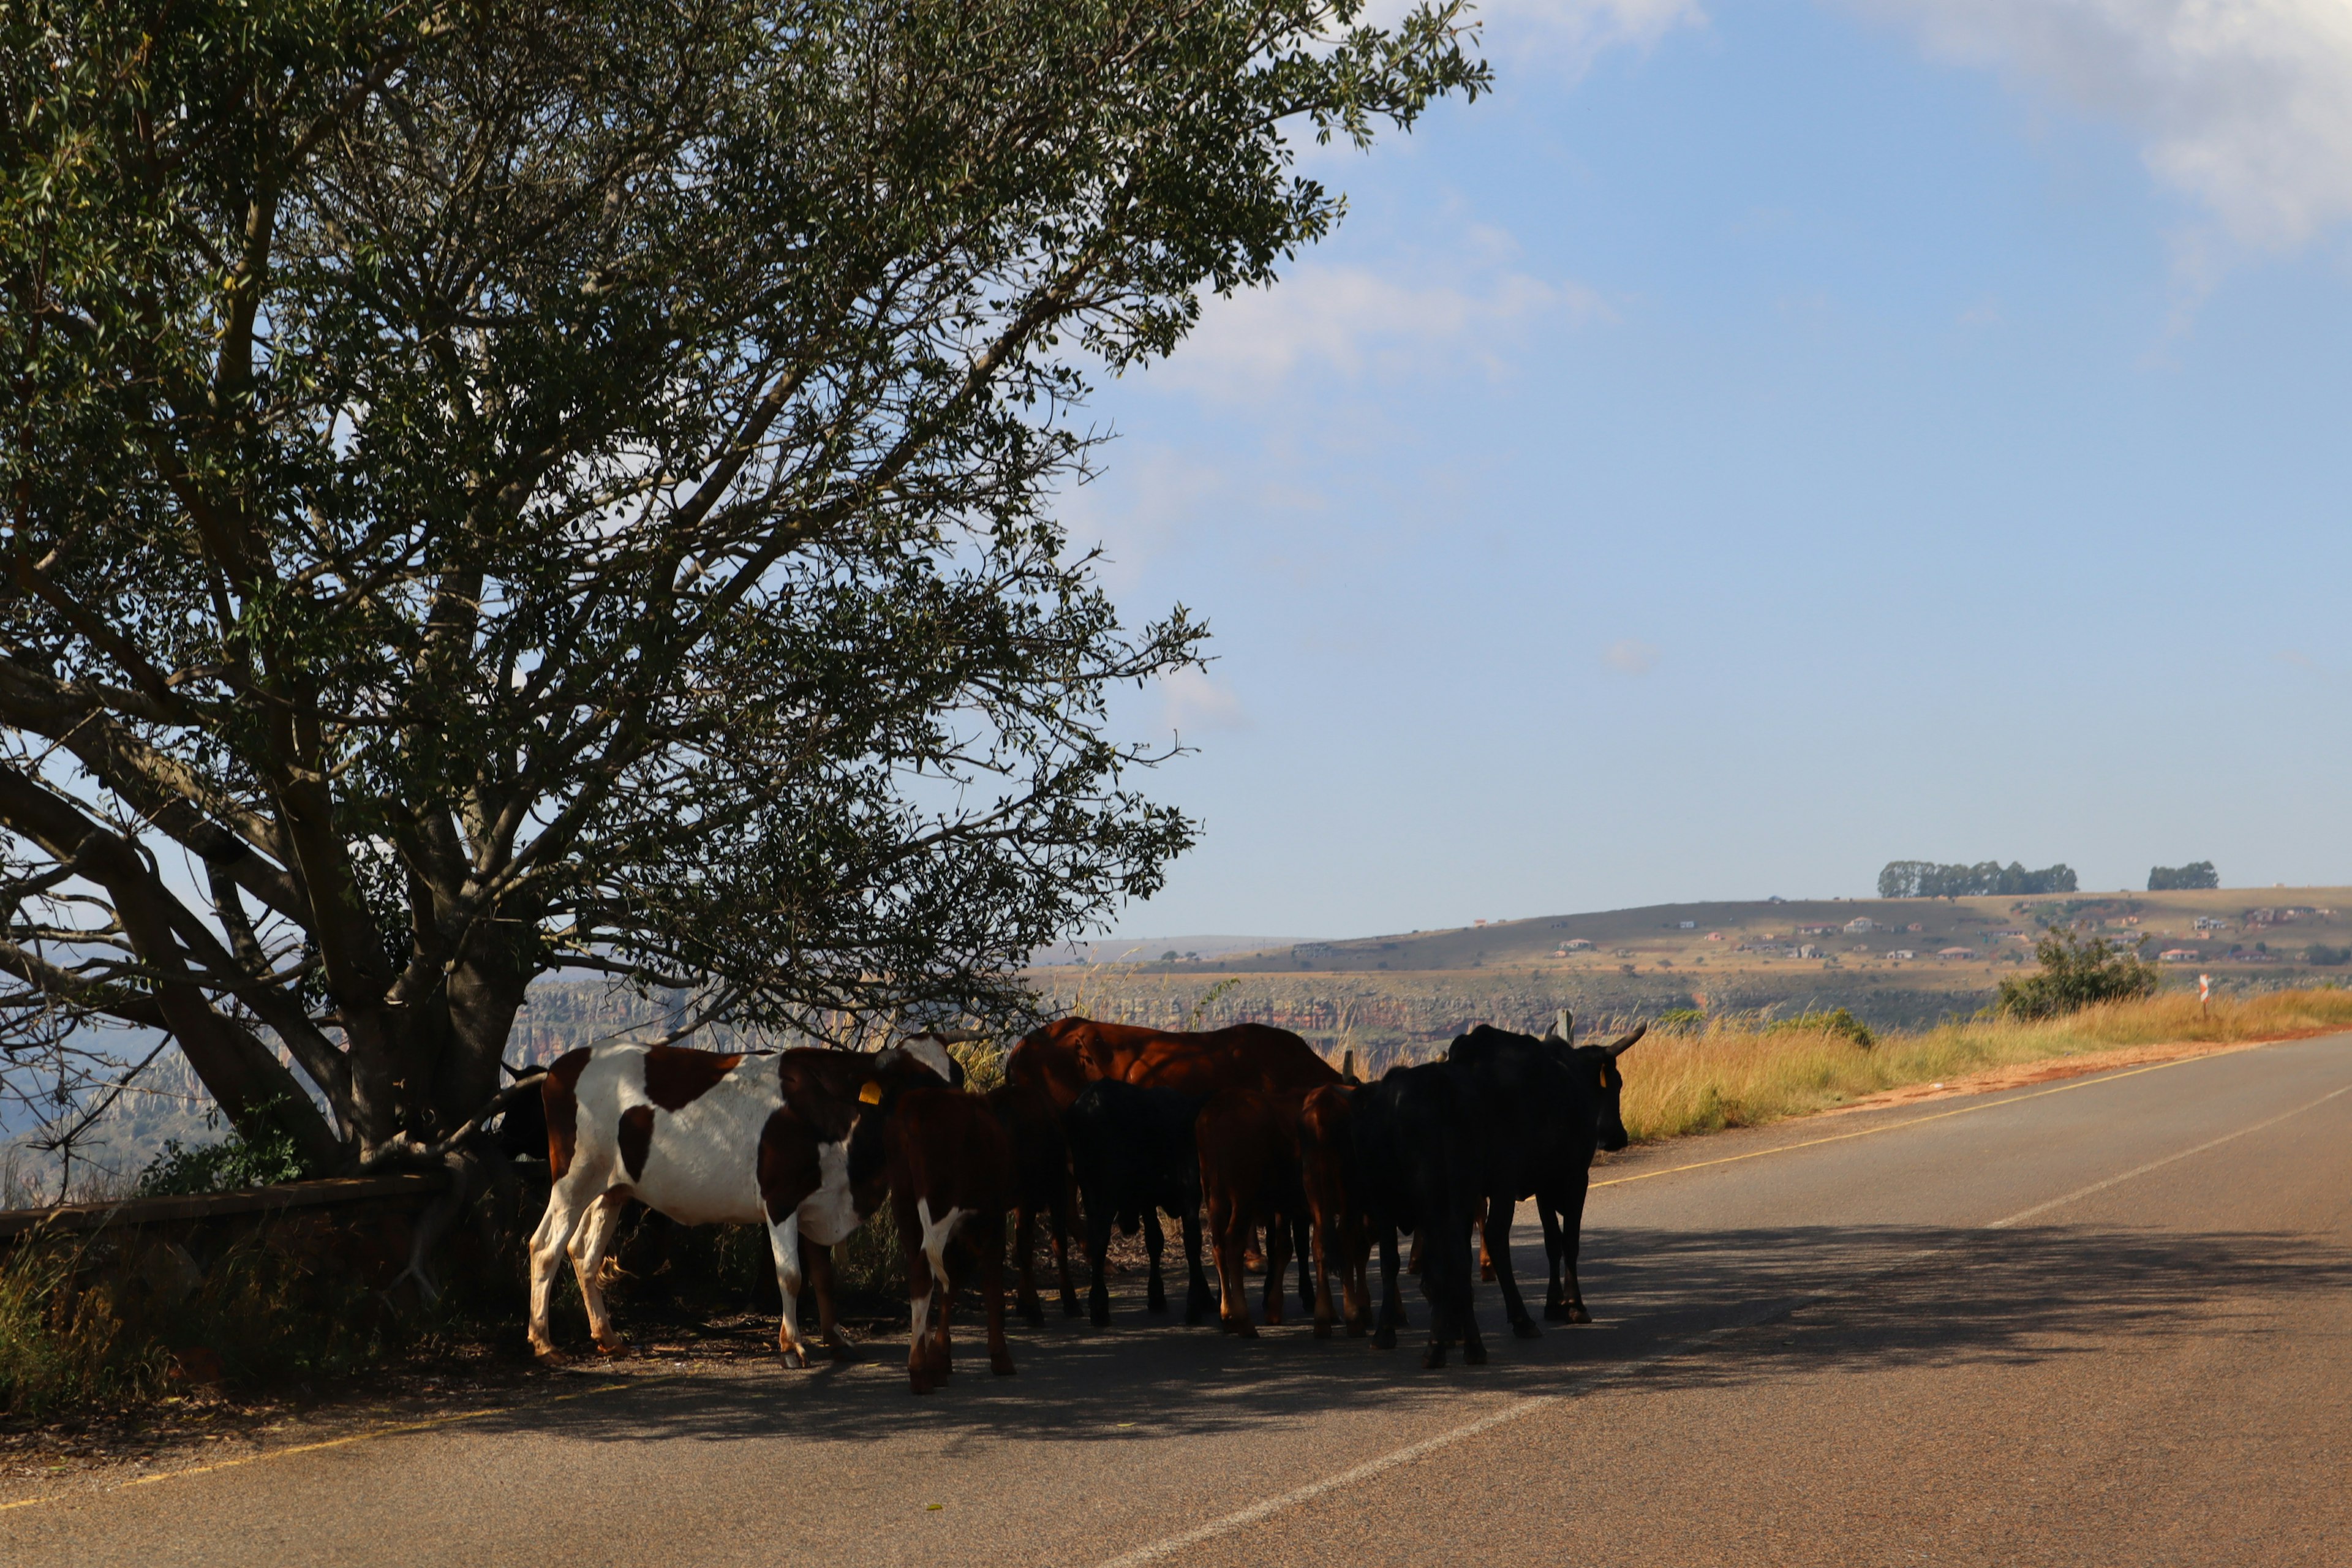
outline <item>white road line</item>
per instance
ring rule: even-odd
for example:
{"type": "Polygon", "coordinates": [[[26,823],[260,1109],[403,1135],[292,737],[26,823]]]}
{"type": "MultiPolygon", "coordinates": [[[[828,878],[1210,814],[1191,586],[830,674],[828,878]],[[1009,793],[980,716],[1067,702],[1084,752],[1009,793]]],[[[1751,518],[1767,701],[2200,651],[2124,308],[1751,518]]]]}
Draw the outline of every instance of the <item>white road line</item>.
{"type": "Polygon", "coordinates": [[[2044,1213],[2114,1187],[2154,1171],[2276,1125],[2352,1091],[2352,1085],[2348,1085],[2275,1117],[2147,1163],[1988,1224],[1985,1229],[2001,1229],[2021,1224],[2044,1213]]]}
{"type": "MultiPolygon", "coordinates": [[[[1242,1530],[1286,1509],[1381,1474],[1469,1438],[1584,1394],[1734,1332],[1768,1322],[1950,1248],[1939,1247],[1920,1249],[1886,1261],[1862,1278],[1843,1280],[1840,1291],[1755,1309],[1736,1320],[1614,1366],[1580,1384],[1571,1394],[1529,1395],[1486,1415],[1175,1535],[1166,1537],[1100,1563],[1097,1568],[1139,1568],[1205,1542],[1242,1530]]],[[[2352,1091],[2349,1084],[2290,1111],[2135,1168],[1985,1225],[1987,1231],[2006,1228],[2180,1161],[2276,1125],[2352,1091]]]]}

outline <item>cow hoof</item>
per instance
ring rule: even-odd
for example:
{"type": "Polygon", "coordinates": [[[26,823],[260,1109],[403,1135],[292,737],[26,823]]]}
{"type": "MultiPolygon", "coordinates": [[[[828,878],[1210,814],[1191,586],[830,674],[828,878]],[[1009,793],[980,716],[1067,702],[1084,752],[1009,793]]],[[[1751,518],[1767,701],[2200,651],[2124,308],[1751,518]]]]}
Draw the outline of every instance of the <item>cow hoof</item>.
{"type": "Polygon", "coordinates": [[[1092,1309],[1089,1313],[1089,1320],[1092,1325],[1098,1328],[1107,1327],[1110,1324],[1110,1314],[1107,1305],[1100,1305],[1092,1309]]]}
{"type": "Polygon", "coordinates": [[[634,1353],[626,1340],[616,1338],[609,1341],[602,1340],[597,1341],[597,1350],[603,1355],[611,1359],[626,1359],[634,1353]]]}
{"type": "Polygon", "coordinates": [[[1424,1370],[1443,1369],[1446,1364],[1446,1351],[1442,1344],[1433,1342],[1425,1349],[1422,1363],[1424,1370]]]}
{"type": "Polygon", "coordinates": [[[1568,1309],[1566,1321],[1571,1323],[1589,1324],[1592,1320],[1588,1310],[1580,1304],[1568,1309]]]}
{"type": "Polygon", "coordinates": [[[854,1363],[859,1359],[856,1351],[850,1345],[845,1342],[837,1342],[828,1345],[828,1353],[831,1360],[837,1363],[854,1363]]]}
{"type": "Polygon", "coordinates": [[[572,1358],[565,1352],[551,1345],[532,1347],[534,1357],[540,1365],[551,1367],[568,1364],[572,1358]]]}
{"type": "Polygon", "coordinates": [[[1372,1337],[1375,1347],[1383,1350],[1394,1350],[1397,1346],[1398,1339],[1395,1328],[1384,1325],[1375,1331],[1372,1337]]]}
{"type": "Polygon", "coordinates": [[[1224,1331],[1247,1340],[1258,1337],[1255,1322],[1246,1318],[1237,1320],[1221,1319],[1221,1328],[1224,1331]]]}
{"type": "Polygon", "coordinates": [[[1542,1330],[1532,1319],[1523,1318],[1513,1323],[1513,1332],[1518,1339],[1538,1339],[1542,1337],[1542,1330]]]}
{"type": "Polygon", "coordinates": [[[1487,1363],[1487,1353],[1482,1341],[1474,1340],[1465,1344],[1464,1351],[1465,1363],[1472,1365],[1483,1365],[1487,1363]]]}
{"type": "Polygon", "coordinates": [[[1045,1315],[1041,1306],[1034,1302],[1021,1309],[1019,1314],[1024,1321],[1033,1327],[1042,1327],[1045,1321],[1045,1315]]]}
{"type": "Polygon", "coordinates": [[[1480,1279],[1482,1283],[1493,1283],[1496,1279],[1496,1273],[1492,1264],[1482,1266],[1480,1279]]]}
{"type": "Polygon", "coordinates": [[[991,1367],[993,1374],[999,1376],[1009,1376],[1016,1374],[1016,1369],[1009,1352],[999,1355],[992,1355],[991,1359],[991,1367]]]}
{"type": "Polygon", "coordinates": [[[1333,1325],[1330,1321],[1318,1319],[1313,1325],[1313,1337],[1321,1340],[1327,1340],[1333,1337],[1333,1325]]]}
{"type": "Polygon", "coordinates": [[[1346,1337],[1352,1339],[1366,1337],[1370,1331],[1366,1325],[1360,1322],[1350,1322],[1346,1325],[1346,1337]]]}
{"type": "Polygon", "coordinates": [[[919,1376],[910,1376],[910,1388],[913,1394],[919,1395],[926,1395],[934,1392],[934,1384],[929,1379],[919,1376]]]}
{"type": "Polygon", "coordinates": [[[787,1347],[782,1351],[782,1358],[784,1367],[789,1370],[806,1370],[810,1364],[805,1354],[796,1348],[787,1347]]]}
{"type": "Polygon", "coordinates": [[[1066,1297],[1062,1300],[1063,1315],[1066,1318],[1075,1318],[1081,1315],[1081,1306],[1075,1297],[1066,1297]]]}
{"type": "Polygon", "coordinates": [[[1168,1300],[1163,1294],[1147,1299],[1147,1310],[1155,1314],[1167,1312],[1170,1309],[1168,1300]]]}

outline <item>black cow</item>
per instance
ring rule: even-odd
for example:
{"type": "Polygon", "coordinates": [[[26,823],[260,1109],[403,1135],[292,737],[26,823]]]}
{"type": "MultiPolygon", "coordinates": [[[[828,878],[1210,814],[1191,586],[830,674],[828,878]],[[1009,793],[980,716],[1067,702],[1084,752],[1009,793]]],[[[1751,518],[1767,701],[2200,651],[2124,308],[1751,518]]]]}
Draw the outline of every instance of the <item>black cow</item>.
{"type": "Polygon", "coordinates": [[[1619,1111],[1622,1080],[1615,1061],[1646,1032],[1641,1027],[1610,1046],[1572,1046],[1573,1018],[1563,1009],[1552,1031],[1541,1038],[1481,1026],[1452,1042],[1447,1059],[1467,1071],[1475,1086],[1486,1211],[1485,1240],[1515,1333],[1526,1339],[1541,1333],[1525,1309],[1511,1264],[1509,1237],[1516,1202],[1533,1196],[1538,1205],[1550,1272],[1545,1315],[1549,1321],[1590,1322],[1576,1273],[1590,1167],[1597,1149],[1622,1150],[1629,1140],[1619,1111]]]}
{"type": "Polygon", "coordinates": [[[1085,1215],[1091,1321],[1099,1327],[1110,1320],[1105,1275],[1106,1258],[1112,1225],[1131,1237],[1139,1222],[1144,1229],[1150,1268],[1147,1305],[1152,1312],[1169,1310],[1160,1267],[1164,1240],[1157,1215],[1161,1208],[1180,1218],[1190,1279],[1184,1322],[1198,1325],[1214,1313],[1217,1304],[1203,1272],[1201,1247],[1201,1178],[1194,1124],[1204,1098],[1171,1089],[1141,1088],[1112,1079],[1089,1083],[1065,1113],[1064,1123],[1085,1215]]]}
{"type": "Polygon", "coordinates": [[[1406,1319],[1398,1297],[1398,1230],[1417,1230],[1422,1237],[1421,1288],[1433,1309],[1432,1335],[1423,1355],[1423,1367],[1443,1367],[1448,1344],[1462,1342],[1465,1361],[1476,1365],[1487,1360],[1473,1310],[1473,1265],[1469,1234],[1486,1174],[1478,1152],[1475,1085],[1467,1068],[1448,1060],[1392,1068],[1377,1082],[1356,1091],[1351,1117],[1355,1158],[1350,1174],[1354,1198],[1381,1248],[1383,1296],[1373,1338],[1380,1349],[1393,1348],[1406,1319]]]}

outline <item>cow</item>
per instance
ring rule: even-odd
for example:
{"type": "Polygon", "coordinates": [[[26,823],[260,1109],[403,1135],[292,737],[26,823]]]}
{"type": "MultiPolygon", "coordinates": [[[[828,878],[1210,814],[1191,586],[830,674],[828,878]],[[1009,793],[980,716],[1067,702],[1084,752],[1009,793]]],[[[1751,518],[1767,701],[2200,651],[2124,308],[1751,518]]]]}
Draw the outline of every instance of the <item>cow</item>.
{"type": "MultiPolygon", "coordinates": [[[[1024,1039],[1075,1058],[1087,1079],[1116,1079],[1143,1087],[1172,1089],[1203,1098],[1224,1089],[1245,1089],[1271,1094],[1297,1093],[1342,1082],[1344,1078],[1297,1034],[1269,1026],[1246,1022],[1208,1031],[1174,1031],[1066,1017],[1048,1025],[1024,1039]]],[[[1295,1231],[1297,1251],[1304,1258],[1308,1244],[1303,1212],[1295,1231]]],[[[1312,1307],[1302,1272],[1302,1310],[1312,1307]]]]}
{"type": "Polygon", "coordinates": [[[1202,1100],[1168,1089],[1150,1089],[1107,1079],[1091,1084],[1075,1100],[1066,1121],[1076,1180],[1084,1201],[1087,1251],[1090,1273],[1089,1314],[1097,1327],[1109,1323],[1106,1258],[1112,1226],[1131,1236],[1139,1223],[1144,1231],[1150,1267],[1147,1306],[1152,1312],[1168,1310],[1161,1268],[1164,1240],[1157,1215],[1161,1208],[1180,1218],[1188,1270],[1186,1324],[1201,1323],[1213,1302],[1201,1261],[1201,1169],[1193,1128],[1202,1100]]]}
{"type": "Polygon", "coordinates": [[[1034,1257],[1037,1220],[1042,1214],[1047,1220],[1054,1260],[1058,1272],[1063,1315],[1075,1318],[1080,1312],[1068,1255],[1069,1237],[1075,1223],[1076,1198],[1066,1132],[1052,1100],[1027,1084],[1008,1082],[988,1091],[983,1098],[1008,1136],[1014,1165],[1012,1205],[1016,1211],[1014,1243],[1017,1310],[1031,1324],[1042,1324],[1045,1317],[1035,1285],[1034,1257]]]}
{"type": "Polygon", "coordinates": [[[1440,1061],[1391,1068],[1379,1080],[1354,1092],[1350,1105],[1353,1196],[1381,1249],[1383,1289],[1373,1343],[1391,1350],[1406,1321],[1398,1295],[1398,1230],[1418,1231],[1423,1240],[1420,1288],[1432,1305],[1432,1333],[1422,1362],[1426,1369],[1444,1366],[1448,1344],[1461,1342],[1465,1362],[1483,1365],[1487,1355],[1475,1319],[1469,1230],[1485,1179],[1476,1118],[1475,1086],[1460,1064],[1440,1061]]]}
{"type": "Polygon", "coordinates": [[[1017,1185],[1013,1143],[995,1109],[980,1097],[936,1087],[889,1091],[881,1105],[886,1179],[908,1268],[911,1321],[908,1371],[913,1393],[929,1394],[953,1371],[948,1324],[954,1286],[949,1265],[949,1244],[958,1241],[975,1257],[977,1281],[983,1300],[992,1370],[999,1376],[1015,1373],[1005,1334],[1002,1274],[1005,1211],[1013,1205],[1017,1185]]]}
{"type": "Polygon", "coordinates": [[[1542,1038],[1480,1026],[1453,1041],[1446,1058],[1467,1070],[1475,1087],[1485,1176],[1484,1252],[1493,1266],[1515,1333],[1530,1338],[1541,1333],[1525,1309],[1511,1264],[1508,1240],[1517,1201],[1531,1197],[1537,1202],[1550,1270],[1544,1316],[1551,1321],[1591,1322],[1577,1275],[1582,1213],[1595,1150],[1620,1150],[1629,1142],[1620,1110],[1622,1081],[1616,1061],[1646,1033],[1644,1026],[1608,1046],[1573,1046],[1573,1017],[1564,1009],[1542,1038]]]}
{"type": "Polygon", "coordinates": [[[1316,1289],[1313,1310],[1314,1334],[1318,1338],[1329,1338],[1339,1315],[1333,1310],[1332,1280],[1335,1272],[1340,1280],[1348,1337],[1360,1337],[1370,1330],[1370,1309],[1366,1270],[1370,1237],[1360,1205],[1352,1197],[1355,1186],[1352,1116],[1356,1086],[1349,1084],[1312,1089],[1302,1100],[1297,1122],[1302,1190],[1311,1226],[1316,1289]]]}
{"type": "MultiPolygon", "coordinates": [[[[1307,1208],[1300,1173],[1299,1125],[1304,1094],[1279,1095],[1228,1087],[1202,1103],[1195,1126],[1207,1226],[1219,1277],[1221,1329],[1245,1338],[1256,1338],[1245,1295],[1244,1254],[1257,1225],[1265,1224],[1266,1237],[1264,1312],[1269,1325],[1283,1322],[1282,1286],[1293,1228],[1304,1228],[1307,1208]]],[[[1311,1310],[1315,1300],[1308,1280],[1308,1257],[1302,1248],[1300,1261],[1303,1302],[1311,1310]]]]}
{"type": "Polygon", "coordinates": [[[788,1368],[810,1364],[796,1321],[804,1241],[810,1243],[807,1277],[816,1289],[823,1335],[836,1360],[848,1354],[833,1316],[828,1246],[845,1237],[878,1206],[885,1195],[881,1101],[909,1088],[961,1084],[961,1071],[938,1040],[920,1037],[875,1054],[810,1048],[730,1056],[676,1047],[616,1044],[573,1050],[551,1063],[541,1087],[552,1180],[548,1205],[530,1245],[529,1342],[542,1359],[559,1359],[550,1333],[550,1301],[559,1260],[570,1253],[598,1348],[617,1355],[627,1348],[612,1325],[599,1276],[625,1205],[632,1196],[682,1224],[758,1223],[767,1228],[782,1300],[779,1345],[788,1368]]]}

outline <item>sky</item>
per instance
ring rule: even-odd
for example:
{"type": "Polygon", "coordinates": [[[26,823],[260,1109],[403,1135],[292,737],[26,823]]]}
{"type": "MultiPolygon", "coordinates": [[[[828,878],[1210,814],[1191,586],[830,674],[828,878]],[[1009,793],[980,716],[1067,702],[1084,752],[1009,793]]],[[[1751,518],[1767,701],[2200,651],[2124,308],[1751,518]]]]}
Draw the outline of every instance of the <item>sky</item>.
{"type": "Polygon", "coordinates": [[[1132,622],[1181,602],[1211,623],[1213,664],[1120,700],[1119,732],[1192,747],[1149,786],[1202,820],[1203,838],[1118,931],[1347,936],[1663,901],[1871,894],[1887,859],[2065,861],[2095,889],[2144,886],[2150,865],[2213,859],[2227,886],[2352,883],[2352,10],[2336,0],[1502,0],[1481,13],[1499,90],[1360,153],[1307,148],[1299,166],[1349,195],[1348,219],[1269,291],[1208,301],[1199,331],[1171,359],[1100,387],[1088,416],[1118,431],[1098,479],[1062,500],[1073,541],[1103,545],[1106,579],[1132,622]]]}

